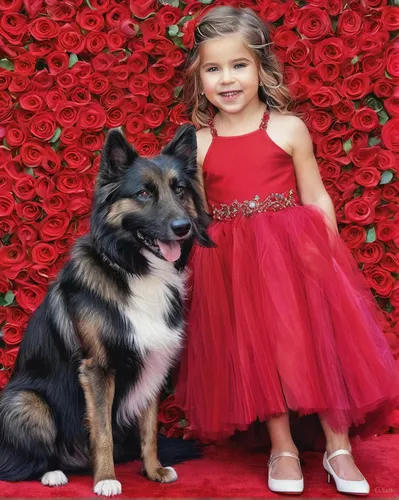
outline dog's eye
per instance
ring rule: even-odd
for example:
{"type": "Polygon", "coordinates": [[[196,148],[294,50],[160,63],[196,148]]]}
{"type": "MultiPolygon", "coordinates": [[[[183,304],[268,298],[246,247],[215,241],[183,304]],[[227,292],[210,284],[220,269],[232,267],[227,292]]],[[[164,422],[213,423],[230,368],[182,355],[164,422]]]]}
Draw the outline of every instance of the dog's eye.
{"type": "Polygon", "coordinates": [[[136,195],[140,198],[144,199],[148,199],[152,197],[152,194],[147,190],[142,190],[136,195]]]}
{"type": "Polygon", "coordinates": [[[175,194],[179,195],[183,194],[185,190],[184,186],[176,186],[174,190],[175,194]]]}

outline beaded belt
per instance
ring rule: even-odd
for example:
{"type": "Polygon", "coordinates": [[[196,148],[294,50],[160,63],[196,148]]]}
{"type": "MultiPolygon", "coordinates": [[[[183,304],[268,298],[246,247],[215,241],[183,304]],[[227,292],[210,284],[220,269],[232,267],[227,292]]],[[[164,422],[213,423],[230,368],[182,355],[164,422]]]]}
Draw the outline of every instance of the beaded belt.
{"type": "Polygon", "coordinates": [[[233,219],[239,215],[243,215],[248,217],[255,213],[259,213],[267,211],[278,211],[290,207],[298,206],[299,204],[298,196],[293,189],[292,189],[283,193],[273,193],[268,195],[262,202],[257,194],[252,200],[246,200],[243,202],[239,202],[235,200],[230,204],[220,204],[220,208],[216,208],[215,206],[211,205],[213,218],[220,220],[233,219]]]}

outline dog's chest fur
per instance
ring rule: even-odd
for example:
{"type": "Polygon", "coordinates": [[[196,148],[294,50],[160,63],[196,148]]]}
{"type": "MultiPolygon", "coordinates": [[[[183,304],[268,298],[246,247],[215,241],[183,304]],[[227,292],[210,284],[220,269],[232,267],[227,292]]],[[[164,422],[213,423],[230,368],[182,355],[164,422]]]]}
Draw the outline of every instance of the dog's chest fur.
{"type": "Polygon", "coordinates": [[[129,343],[138,354],[143,365],[137,381],[131,388],[121,404],[117,418],[120,424],[128,424],[138,416],[159,393],[171,366],[179,354],[182,342],[183,328],[182,321],[176,321],[176,309],[182,314],[182,303],[185,285],[184,273],[177,272],[172,264],[162,260],[146,252],[146,256],[151,264],[151,271],[146,276],[130,278],[129,284],[131,292],[129,300],[122,310],[128,324],[129,334],[129,343]]]}

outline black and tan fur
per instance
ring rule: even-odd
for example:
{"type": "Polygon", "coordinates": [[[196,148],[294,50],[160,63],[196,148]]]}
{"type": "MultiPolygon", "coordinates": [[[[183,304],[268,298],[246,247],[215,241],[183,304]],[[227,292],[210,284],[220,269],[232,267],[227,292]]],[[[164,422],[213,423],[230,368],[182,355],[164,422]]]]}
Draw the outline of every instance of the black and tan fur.
{"type": "Polygon", "coordinates": [[[202,245],[213,246],[206,233],[208,217],[204,210],[196,168],[196,141],[194,127],[184,125],[160,155],[152,159],[140,157],[117,130],[110,131],[104,147],[94,196],[90,232],[76,242],[69,261],[51,286],[44,301],[31,318],[22,342],[12,378],[0,398],[0,480],[15,481],[37,478],[47,485],[63,485],[68,481],[64,473],[93,468],[94,491],[105,496],[121,493],[121,485],[115,478],[114,462],[133,458],[141,446],[144,473],[153,481],[170,482],[177,478],[175,471],[160,464],[157,454],[157,398],[170,368],[180,351],[183,330],[184,266],[194,238],[202,245]],[[175,252],[163,250],[165,244],[175,252]]]}

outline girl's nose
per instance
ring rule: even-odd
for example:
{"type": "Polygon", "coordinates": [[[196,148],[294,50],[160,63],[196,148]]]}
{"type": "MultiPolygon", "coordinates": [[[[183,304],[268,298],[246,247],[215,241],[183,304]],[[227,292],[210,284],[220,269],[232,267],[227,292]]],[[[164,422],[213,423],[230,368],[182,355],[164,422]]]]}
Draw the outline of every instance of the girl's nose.
{"type": "Polygon", "coordinates": [[[235,77],[233,75],[231,71],[227,70],[222,72],[221,79],[222,83],[231,83],[235,81],[235,77]]]}

